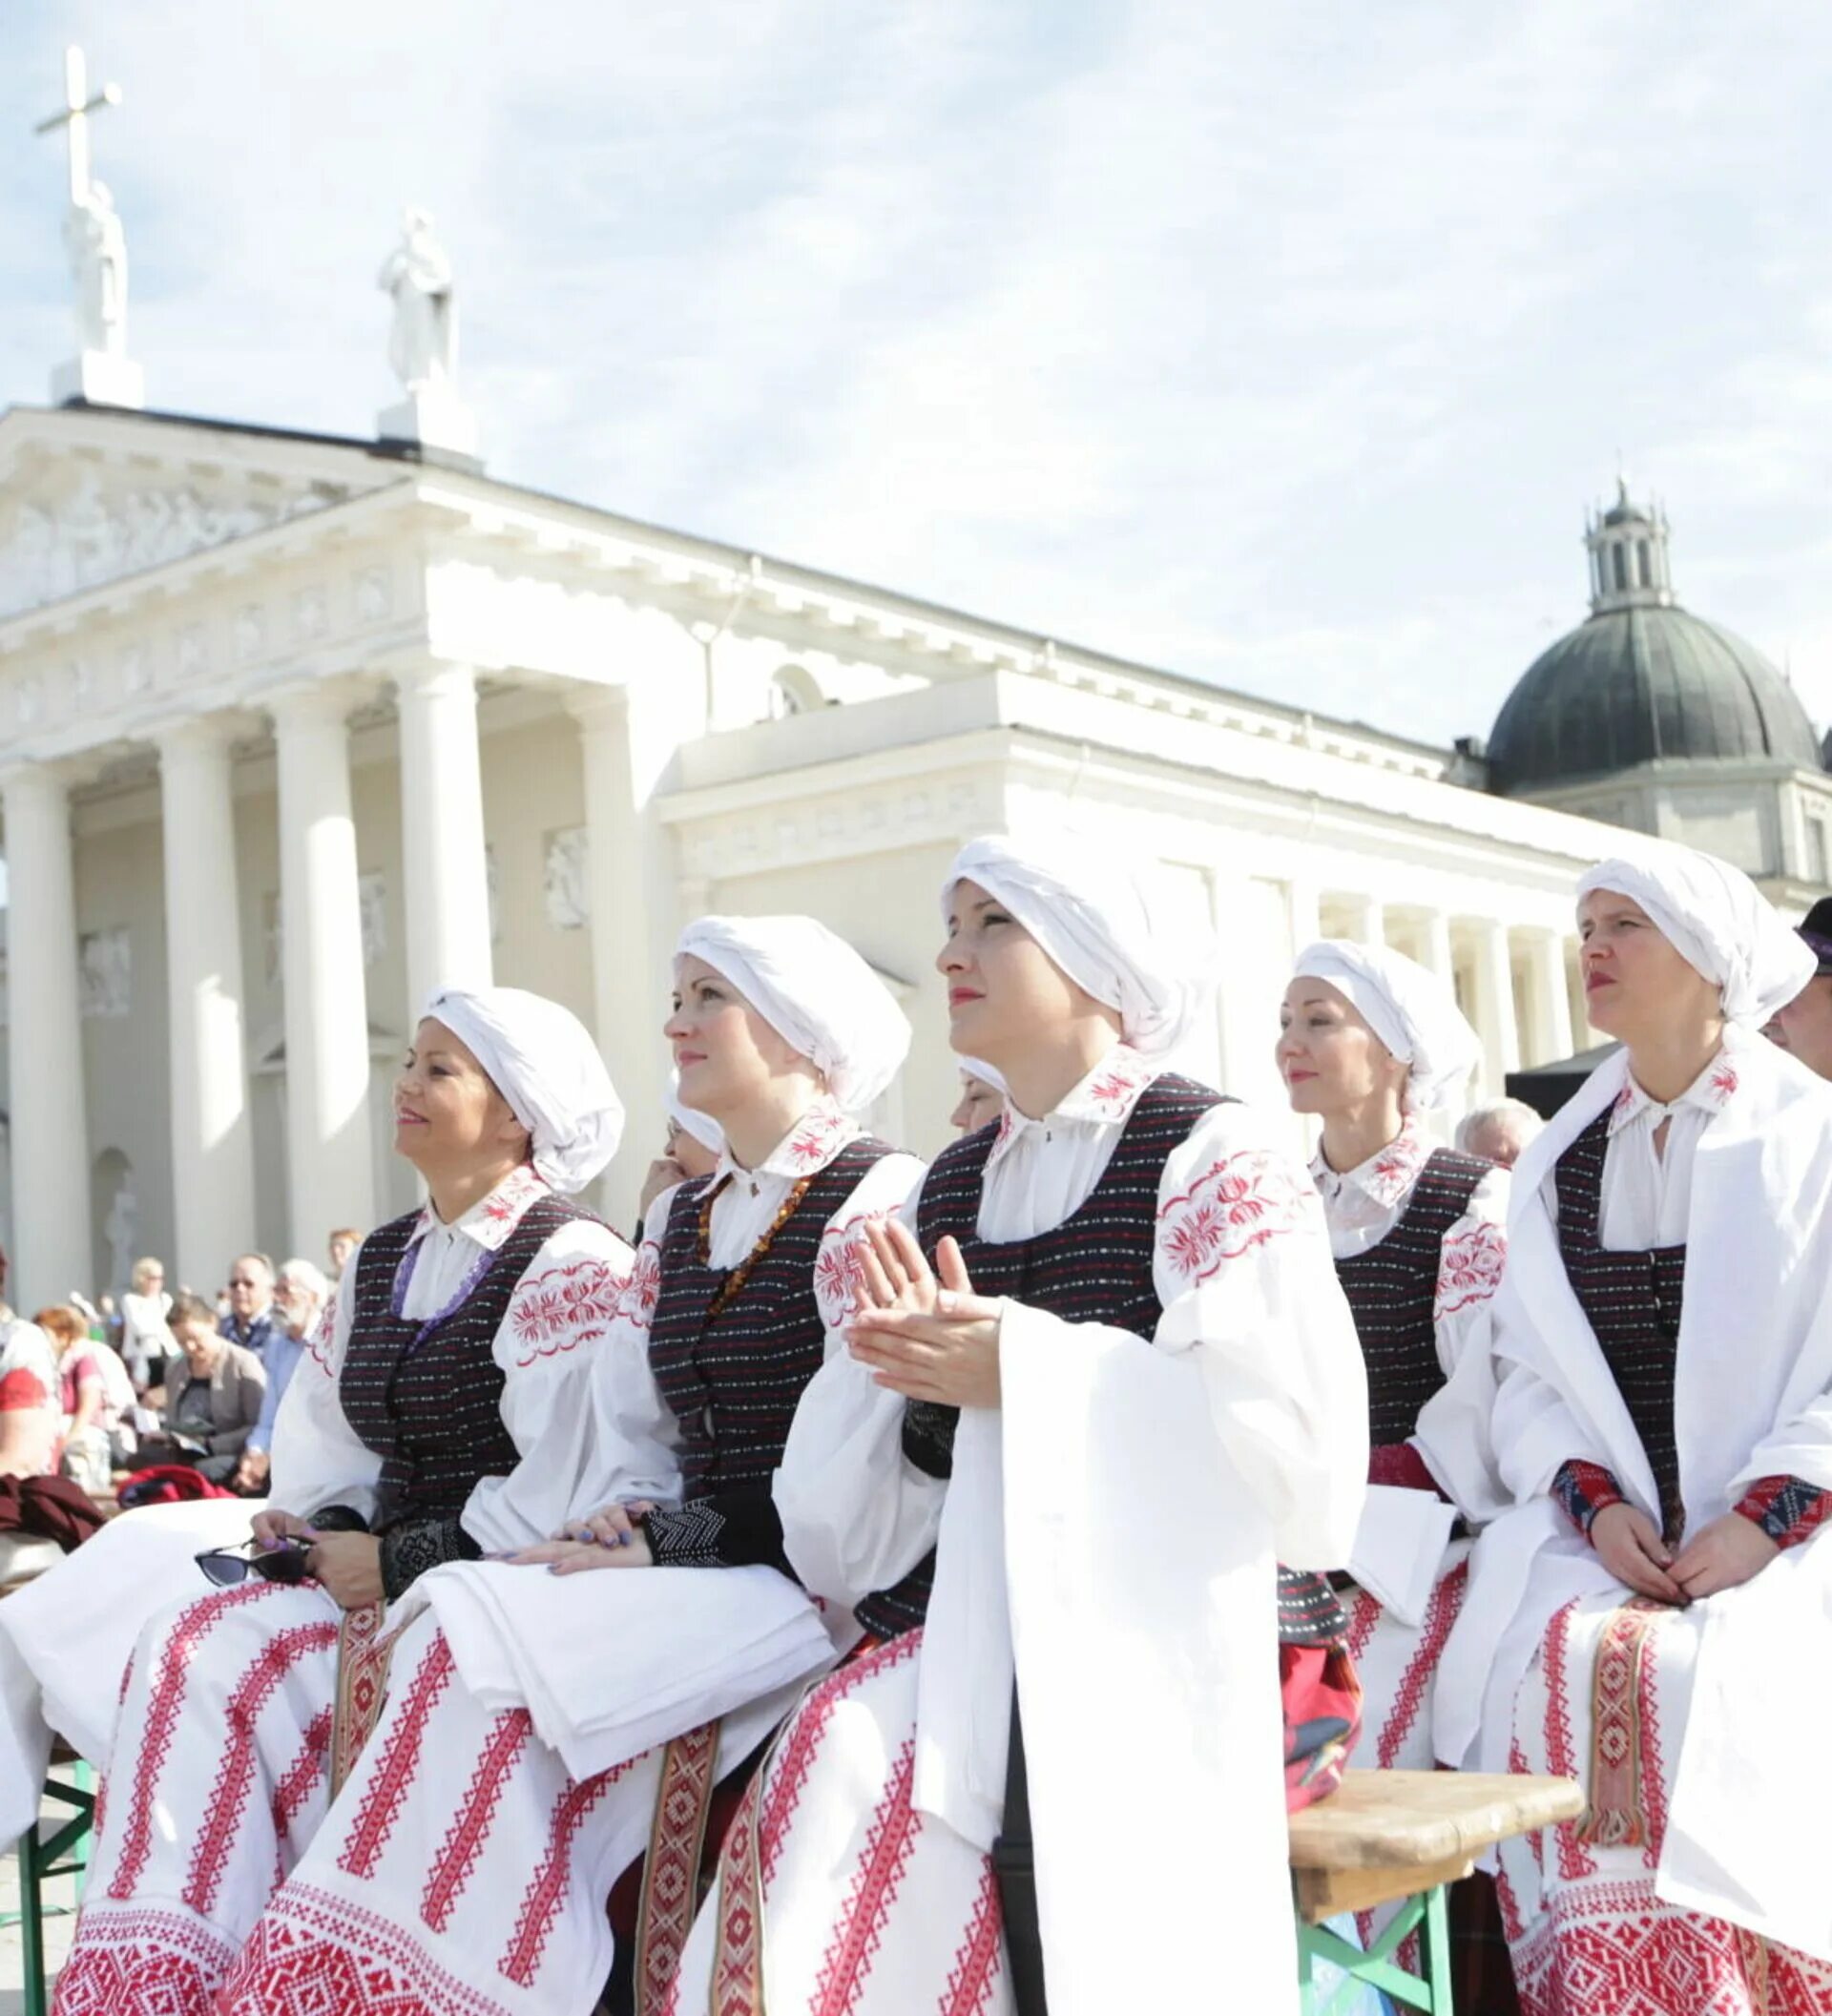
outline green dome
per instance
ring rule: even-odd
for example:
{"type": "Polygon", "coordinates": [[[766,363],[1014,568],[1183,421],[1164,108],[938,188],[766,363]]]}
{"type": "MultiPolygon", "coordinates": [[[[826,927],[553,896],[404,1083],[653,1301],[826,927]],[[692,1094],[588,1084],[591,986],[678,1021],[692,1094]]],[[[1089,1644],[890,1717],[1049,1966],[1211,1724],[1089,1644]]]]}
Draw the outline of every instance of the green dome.
{"type": "Polygon", "coordinates": [[[1780,673],[1749,643],[1670,604],[1604,609],[1548,649],[1518,681],[1497,717],[1488,747],[1491,789],[1509,794],[1535,791],[1624,770],[1654,760],[1768,759],[1819,770],[1820,745],[1799,698],[1780,673]]]}

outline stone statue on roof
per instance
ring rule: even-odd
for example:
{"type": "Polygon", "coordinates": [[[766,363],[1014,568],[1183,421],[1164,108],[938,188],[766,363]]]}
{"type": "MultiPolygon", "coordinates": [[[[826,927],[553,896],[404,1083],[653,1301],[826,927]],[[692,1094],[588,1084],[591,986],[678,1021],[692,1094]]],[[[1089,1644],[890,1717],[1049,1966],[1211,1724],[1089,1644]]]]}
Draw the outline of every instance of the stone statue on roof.
{"type": "Polygon", "coordinates": [[[117,358],[126,356],[127,254],[123,227],[106,184],[93,180],[79,197],[73,198],[67,214],[65,239],[76,286],[76,311],[80,349],[117,358]]]}
{"type": "Polygon", "coordinates": [[[403,214],[403,239],[385,263],[377,283],[392,297],[394,310],[389,342],[389,359],[393,370],[409,392],[450,384],[456,374],[456,308],[451,263],[433,235],[431,217],[411,207],[403,214]]]}

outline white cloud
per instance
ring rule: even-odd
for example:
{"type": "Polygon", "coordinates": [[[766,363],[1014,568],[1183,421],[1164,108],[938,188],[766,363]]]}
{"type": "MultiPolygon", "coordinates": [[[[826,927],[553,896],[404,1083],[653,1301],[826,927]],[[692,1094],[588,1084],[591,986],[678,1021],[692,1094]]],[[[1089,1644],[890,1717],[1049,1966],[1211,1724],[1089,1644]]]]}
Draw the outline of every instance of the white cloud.
{"type": "MultiPolygon", "coordinates": [[[[1832,421],[1832,331],[1813,139],[1832,75],[1832,31],[1810,0],[1748,10],[1552,0],[1519,6],[1189,3],[839,8],[827,0],[680,0],[668,10],[555,0],[537,10],[470,0],[260,10],[215,0],[66,10],[129,100],[97,133],[135,248],[134,338],[156,404],[360,434],[390,394],[375,271],[406,200],[435,212],[465,289],[465,372],[496,472],[1421,737],[1485,729],[1513,675],[1583,609],[1579,515],[1621,448],[1674,511],[1681,593],[1792,662],[1808,699],[1832,707],[1825,468],[1832,421]]],[[[62,344],[54,164],[25,130],[57,89],[49,10],[14,39],[0,103],[0,389],[32,398],[62,344]]]]}

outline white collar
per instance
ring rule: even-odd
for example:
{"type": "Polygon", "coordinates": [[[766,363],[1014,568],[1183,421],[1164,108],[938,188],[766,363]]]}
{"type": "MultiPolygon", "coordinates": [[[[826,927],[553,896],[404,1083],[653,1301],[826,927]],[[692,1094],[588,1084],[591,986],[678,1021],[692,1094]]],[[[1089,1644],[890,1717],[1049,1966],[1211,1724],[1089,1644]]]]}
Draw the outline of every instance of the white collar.
{"type": "Polygon", "coordinates": [[[1408,1195],[1427,1161],[1431,1149],[1422,1136],[1414,1117],[1405,1115],[1400,1134],[1391,1142],[1350,1171],[1338,1173],[1325,1160],[1321,1145],[1309,1167],[1319,1192],[1327,1197],[1343,1188],[1356,1188],[1384,1209],[1393,1209],[1408,1195]]]}
{"type": "Polygon", "coordinates": [[[526,1163],[511,1171],[491,1192],[448,1225],[440,1219],[429,1202],[422,1208],[408,1240],[409,1250],[437,1230],[465,1236],[486,1252],[496,1252],[504,1245],[529,1209],[537,1200],[551,1194],[549,1185],[526,1163]]]}
{"type": "Polygon", "coordinates": [[[1724,1045],[1685,1091],[1670,1102],[1655,1101],[1629,1073],[1611,1110],[1608,1131],[1611,1137],[1637,1121],[1653,1132],[1686,1107],[1697,1108],[1712,1117],[1722,1112],[1738,1088],[1739,1074],[1732,1052],[1738,1047],[1735,1028],[1726,1028],[1724,1045]]]}
{"type": "Polygon", "coordinates": [[[814,1101],[755,1169],[745,1169],[737,1162],[728,1142],[722,1149],[715,1173],[715,1183],[729,1179],[750,1183],[764,1175],[799,1179],[823,1170],[845,1146],[862,1135],[864,1130],[824,1093],[814,1101]]]}
{"type": "Polygon", "coordinates": [[[1154,1065],[1123,1042],[1116,1045],[1042,1117],[1034,1119],[1022,1113],[1008,1096],[988,1166],[997,1162],[1018,1139],[1039,1131],[1047,1137],[1059,1123],[1124,1125],[1142,1093],[1157,1074],[1154,1065]]]}

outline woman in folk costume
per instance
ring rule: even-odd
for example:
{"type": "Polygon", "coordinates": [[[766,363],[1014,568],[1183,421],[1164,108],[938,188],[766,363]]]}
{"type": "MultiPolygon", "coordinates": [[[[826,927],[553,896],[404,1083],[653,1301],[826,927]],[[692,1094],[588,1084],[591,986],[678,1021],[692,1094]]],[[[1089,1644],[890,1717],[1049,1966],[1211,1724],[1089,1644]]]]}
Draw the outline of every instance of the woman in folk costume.
{"type": "Polygon", "coordinates": [[[1205,1005],[1124,870],[1074,849],[986,838],[963,850],[944,888],[951,1042],[997,1069],[1010,1094],[1004,1119],[948,1146],[894,1224],[874,1226],[860,1316],[800,1408],[777,1490],[789,1555],[810,1590],[845,1602],[935,1554],[926,1627],[875,1648],[817,1687],[783,1733],[725,1841],[717,1896],[700,1914],[671,2011],[845,2008],[856,2016],[962,2015],[1036,2007],[1045,1965],[1051,2014],[1197,2008],[1223,1968],[1239,2008],[1290,2006],[1295,1978],[1281,1774],[1279,1560],[1325,1569],[1346,1560],[1366,1469],[1365,1381],[1313,1186],[1257,1116],[1163,1066],[1205,1005]]]}
{"type": "Polygon", "coordinates": [[[1360,1586],[1349,1612],[1349,1643],[1363,1689],[1375,1765],[1431,1769],[1430,1678],[1464,1595],[1468,1541],[1449,1539],[1456,1511],[1477,1520],[1493,1511],[1496,1494],[1486,1435],[1492,1392],[1489,1312],[1506,1256],[1507,1171],[1427,1142],[1418,1118],[1464,1090],[1481,1052],[1448,986],[1396,950],[1325,940],[1301,953],[1282,1003],[1277,1058],[1294,1111],[1322,1117],[1322,1137],[1310,1171],[1322,1200],[1337,1273],[1352,1307],[1367,1372],[1370,1414],[1369,1495],[1349,1565],[1360,1586]],[[1449,1502],[1460,1483],[1469,1503],[1449,1502]]]}
{"type": "Polygon", "coordinates": [[[713,1176],[681,1184],[654,1202],[614,1340],[576,1427],[554,1438],[550,1466],[571,1508],[554,1543],[510,1561],[436,1571],[415,1595],[428,1610],[400,1638],[384,1717],[311,1849],[275,1897],[215,2006],[243,2016],[298,2006],[392,2016],[587,2016],[604,1988],[616,1943],[605,1903],[620,1875],[648,1850],[635,1970],[643,2007],[654,2008],[688,1933],[714,1785],[768,1736],[802,1689],[862,1629],[895,1630],[906,1613],[894,1596],[826,1620],[791,1579],[770,1487],[799,1398],[850,1309],[858,1226],[906,1195],[921,1164],[866,1134],[856,1118],[885,1091],[907,1054],[908,1022],[862,957],[811,918],[708,918],[688,926],[677,950],[672,1041],[684,1102],[719,1123],[723,1143],[713,1176]]]}
{"type": "Polygon", "coordinates": [[[290,1386],[276,1427],[271,1507],[258,1514],[248,1549],[199,1558],[220,1587],[164,1609],[143,1632],[127,1672],[85,1906],[56,1996],[60,2016],[203,2011],[275,1886],[318,1826],[385,1685],[381,1616],[432,1565],[533,1542],[563,1515],[588,1417],[587,1379],[633,1262],[629,1247],[570,1198],[605,1168],[616,1148],[623,1112],[595,1047],[575,1018],[555,1003],[512,988],[435,994],[395,1086],[396,1146],[427,1181],[430,1202],[368,1236],[290,1386]]]}
{"type": "Polygon", "coordinates": [[[1497,1303],[1494,1450],[1511,1506],[1477,1540],[1463,1613],[1439,1669],[1439,1754],[1447,1763],[1576,1775],[1590,1795],[1584,1819],[1501,1850],[1499,1888],[1523,2006],[1534,2016],[1801,2016],[1832,2007],[1832,1891],[1825,1880],[1823,1816],[1832,1805],[1832,1755],[1810,1727],[1812,1678],[1832,1664],[1832,1550],[1815,1537],[1832,1500],[1832,1091],[1755,1032],[1811,976],[1814,957],[1738,871],[1707,856],[1655,844],[1589,871],[1580,883],[1581,957],[1591,1022],[1622,1043],[1525,1153],[1515,1172],[1508,1272],[1497,1303]]]}

